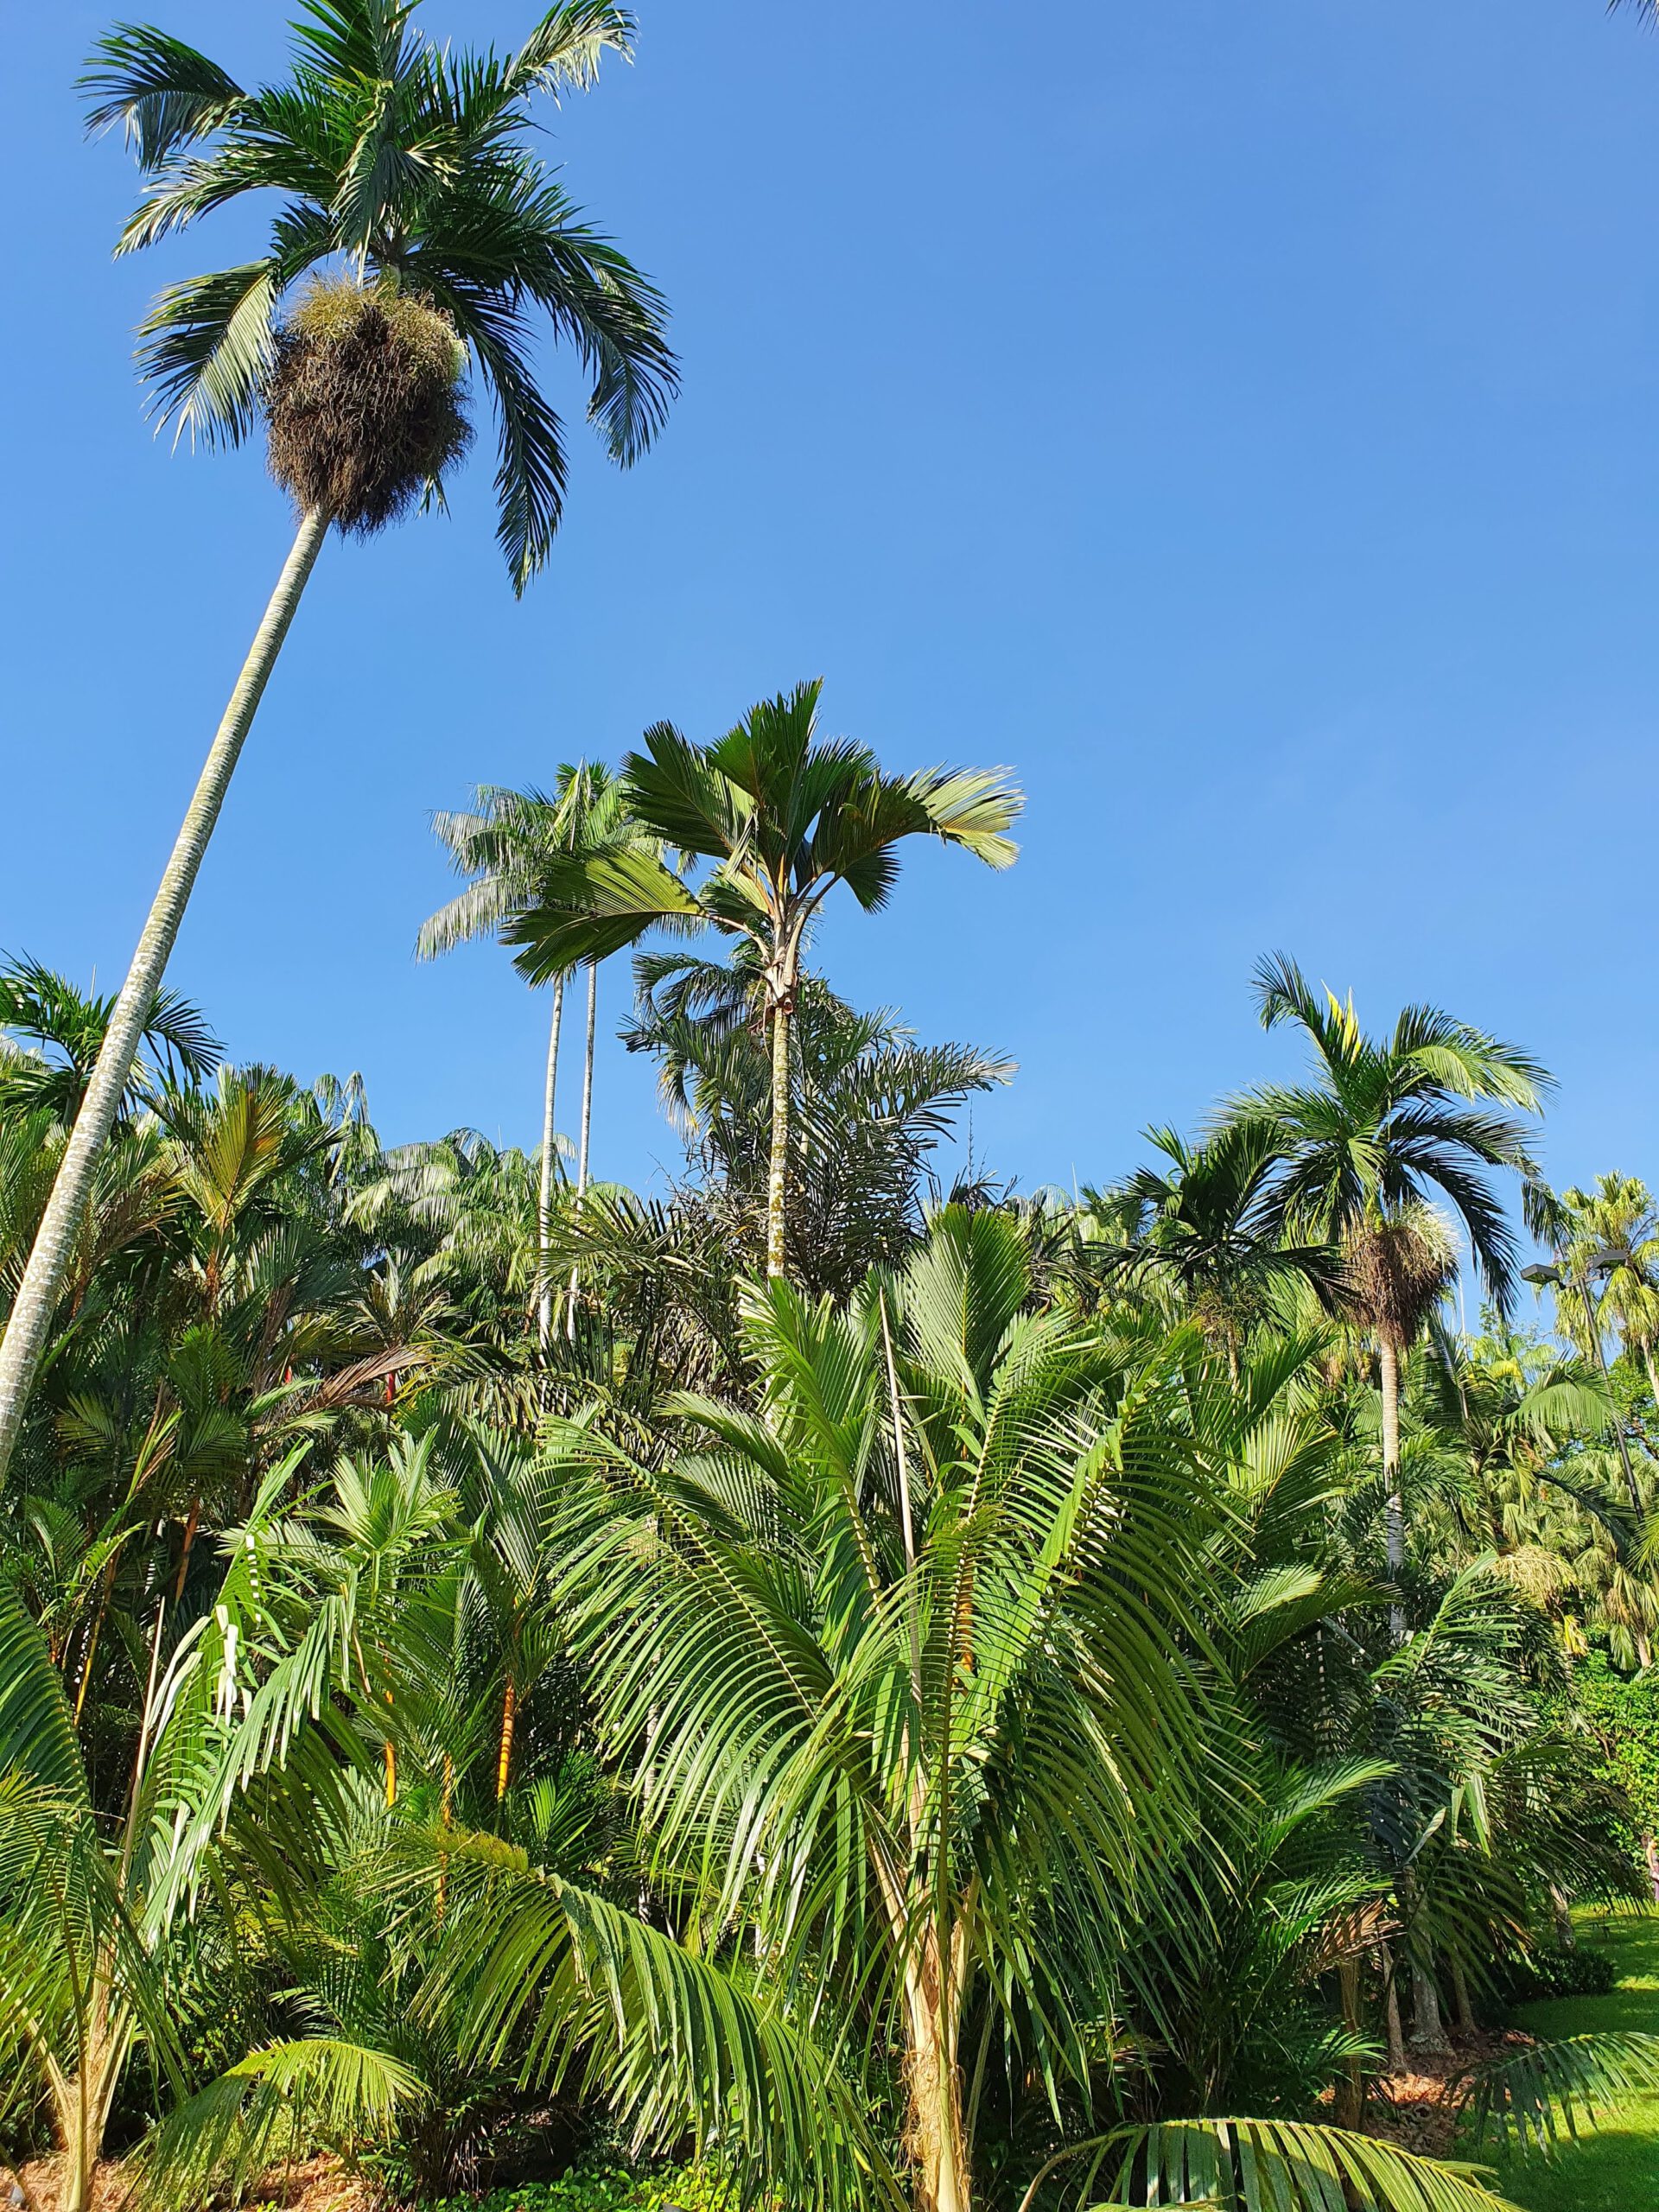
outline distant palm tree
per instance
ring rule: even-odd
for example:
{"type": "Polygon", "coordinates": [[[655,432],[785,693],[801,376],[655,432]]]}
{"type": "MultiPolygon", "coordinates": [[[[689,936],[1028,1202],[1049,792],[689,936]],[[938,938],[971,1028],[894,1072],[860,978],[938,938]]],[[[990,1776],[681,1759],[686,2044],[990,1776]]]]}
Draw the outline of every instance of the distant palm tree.
{"type": "MultiPolygon", "coordinates": [[[[1564,1233],[1563,1262],[1569,1279],[1580,1284],[1592,1279],[1591,1262],[1602,1258],[1605,1270],[1599,1290],[1599,1309],[1614,1322],[1624,1351],[1642,1360],[1656,1407],[1659,1408],[1659,1211],[1647,1185],[1637,1178],[1607,1173],[1597,1177],[1591,1189],[1571,1188],[1560,1193],[1564,1233]]],[[[1557,1300],[1557,1325],[1570,1339],[1593,1353],[1580,1300],[1569,1294],[1557,1300]]]]}
{"type": "MultiPolygon", "coordinates": [[[[626,845],[634,835],[624,811],[620,782],[602,765],[582,761],[560,766],[552,794],[480,786],[472,812],[436,812],[432,825],[459,871],[475,880],[423,925],[416,942],[419,957],[432,959],[465,942],[504,935],[510,924],[534,909],[548,868],[575,856],[626,845]]],[[[538,1209],[538,1336],[545,1352],[551,1329],[551,1282],[549,1267],[556,1148],[556,1090],[567,969],[553,973],[553,1001],[544,1086],[538,1209]]],[[[586,1040],[578,1166],[578,1195],[585,1192],[588,1182],[596,1028],[596,963],[589,961],[586,1040]]]]}
{"type": "Polygon", "coordinates": [[[1340,1257],[1327,1243],[1289,1245],[1280,1233],[1272,1195],[1283,1156],[1273,1126],[1260,1122],[1225,1124],[1194,1144],[1165,1126],[1143,1133],[1160,1157],[1104,1191],[1085,1190],[1078,1221],[1090,1272],[1135,1287],[1171,1287],[1225,1350],[1236,1370],[1247,1328],[1304,1284],[1328,1305],[1339,1290],[1340,1257]]]}
{"type": "Polygon", "coordinates": [[[239,444],[264,420],[271,467],[299,512],[298,532],[208,754],[119,996],[0,1351],[0,1472],[11,1452],[96,1158],[118,1110],[196,876],[263,691],[328,528],[371,535],[440,485],[470,437],[460,388],[470,364],[491,395],[499,426],[499,536],[518,590],[544,563],[561,515],[566,467],[563,425],[538,388],[527,347],[540,316],[576,352],[592,378],[589,413],[619,463],[635,460],[660,426],[676,384],[660,297],[613,246],[591,229],[524,143],[531,96],[588,86],[605,50],[630,51],[632,19],[604,0],[568,0],[546,13],[515,55],[472,54],[431,43],[411,26],[416,0],[329,0],[296,25],[296,67],[287,84],[249,92],[197,50],[154,28],[120,26],[98,44],[85,79],[91,128],[122,125],[146,181],[142,200],[117,245],[124,253],[168,238],[204,213],[254,190],[283,194],[265,254],[167,289],[143,322],[141,366],[160,417],[213,443],[239,444]]]}
{"type": "MultiPolygon", "coordinates": [[[[1012,1078],[1014,1063],[957,1043],[923,1046],[887,1010],[861,1014],[811,973],[801,975],[792,1027],[788,1268],[791,1281],[807,1295],[846,1294],[874,1264],[897,1264],[920,1230],[930,1157],[967,1100],[1012,1078]]],[[[768,1179],[771,1069],[766,1034],[765,982],[752,945],[745,939],[729,966],[689,952],[646,952],[635,960],[639,1014],[620,1033],[628,1049],[658,1060],[659,1098],[684,1135],[702,1188],[739,1224],[745,1243],[764,1215],[768,1179]]]]}
{"type": "MultiPolygon", "coordinates": [[[[61,976],[26,957],[0,962],[0,1034],[22,1042],[23,1049],[0,1066],[0,1116],[48,1110],[66,1129],[75,1122],[92,1080],[117,1001],[114,996],[85,995],[61,976]]],[[[219,1061],[219,1044],[199,1010],[174,991],[158,993],[139,1039],[149,1064],[130,1068],[128,1083],[116,1109],[118,1116],[130,1113],[162,1079],[194,1081],[212,1074],[219,1061]]]]}
{"type": "Polygon", "coordinates": [[[844,882],[867,912],[884,906],[898,874],[898,846],[905,837],[926,834],[969,850],[995,868],[1008,866],[1018,850],[1007,834],[1023,802],[1004,771],[936,770],[900,777],[884,772],[869,750],[848,740],[822,738],[817,725],[820,681],[754,705],[742,722],[715,743],[696,745],[668,722],[654,725],[623,766],[624,805],[640,830],[665,849],[713,865],[694,886],[646,846],[566,862],[549,874],[539,905],[508,927],[508,940],[524,947],[518,966],[532,982],[630,946],[657,925],[683,934],[710,927],[753,943],[761,967],[771,1040],[771,1135],[766,1224],[766,1274],[785,1273],[791,1034],[804,938],[832,888],[844,882]]]}
{"type": "MultiPolygon", "coordinates": [[[[1389,1567],[1396,1581],[1404,1567],[1404,1521],[1400,1484],[1401,1361],[1456,1269],[1447,1227],[1428,1203],[1436,1195],[1450,1201],[1463,1222],[1478,1268],[1500,1313],[1509,1313],[1516,1283],[1516,1241],[1488,1179],[1493,1168],[1534,1174],[1526,1126],[1495,1104],[1535,1115],[1551,1079],[1536,1060],[1432,1007],[1406,1007],[1389,1037],[1374,1040],[1363,1033],[1351,1003],[1315,995],[1294,962],[1281,954],[1262,963],[1255,992],[1263,1027],[1294,1024],[1313,1049],[1314,1081],[1303,1086],[1267,1085],[1243,1095],[1226,1112],[1230,1123],[1264,1123],[1281,1159],[1268,1213],[1287,1240],[1313,1236],[1344,1247],[1349,1290],[1375,1335],[1380,1381],[1389,1567]]],[[[1404,1634],[1404,1613],[1397,1601],[1392,1616],[1395,1640],[1404,1634]]]]}

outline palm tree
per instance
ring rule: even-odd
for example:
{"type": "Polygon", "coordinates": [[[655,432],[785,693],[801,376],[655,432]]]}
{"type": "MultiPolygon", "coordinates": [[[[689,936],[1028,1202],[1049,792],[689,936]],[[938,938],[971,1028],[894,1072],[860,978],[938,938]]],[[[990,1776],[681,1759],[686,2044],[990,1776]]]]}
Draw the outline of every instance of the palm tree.
{"type": "MultiPolygon", "coordinates": [[[[1487,1179],[1493,1168],[1534,1175],[1525,1125],[1495,1104],[1535,1115],[1550,1077],[1531,1057],[1433,1007],[1408,1006],[1384,1039],[1366,1038],[1352,1007],[1327,991],[1321,1003],[1294,962],[1281,954],[1263,962],[1256,972],[1256,996],[1264,1028],[1295,1024],[1313,1050],[1315,1080],[1303,1086],[1268,1085],[1244,1094],[1226,1110],[1229,1122],[1266,1124],[1282,1160],[1272,1192],[1271,1214],[1288,1242],[1309,1236],[1343,1245],[1350,1293],[1376,1338],[1380,1382],[1389,1571],[1397,1585],[1405,1563],[1405,1531],[1400,1484],[1401,1360],[1456,1270],[1447,1226],[1428,1202],[1438,1194],[1459,1215],[1482,1278],[1500,1313],[1509,1313],[1516,1281],[1516,1241],[1487,1179]]],[[[1405,1632],[1404,1610],[1396,1599],[1391,1620],[1396,1642],[1405,1632]]]]}
{"type": "Polygon", "coordinates": [[[531,982],[634,944],[655,925],[683,933],[711,927],[753,944],[764,981],[771,1050],[771,1129],[766,1210],[766,1274],[776,1279],[785,1271],[786,1189],[790,1122],[791,1033],[804,938],[831,890],[844,882],[867,912],[884,906],[898,874],[898,846],[906,836],[927,834],[970,851],[995,868],[1010,865],[1017,850],[1007,834],[1022,802],[1004,771],[935,770],[902,777],[885,773],[868,747],[818,734],[819,680],[755,705],[743,721],[717,741],[699,746],[668,722],[654,725],[623,766],[624,804],[630,817],[662,848],[712,865],[698,883],[690,883],[658,852],[644,847],[569,861],[549,872],[539,904],[508,926],[507,938],[524,948],[518,964],[531,982]]]}
{"type": "MultiPolygon", "coordinates": [[[[1569,1279],[1581,1284],[1591,1281],[1592,1262],[1601,1262],[1604,1269],[1599,1306],[1615,1323],[1624,1351],[1642,1361],[1656,1408],[1659,1410],[1659,1365],[1655,1357],[1659,1342],[1659,1217],[1651,1192],[1641,1179],[1614,1173],[1598,1176],[1590,1190],[1570,1188],[1560,1194],[1564,1232],[1563,1266],[1569,1279]]],[[[1558,1300],[1557,1319],[1565,1334],[1594,1354],[1575,1300],[1558,1300]]]]}
{"type": "Polygon", "coordinates": [[[1282,1161],[1276,1132],[1265,1122],[1223,1125],[1195,1145],[1169,1128],[1155,1127],[1143,1133],[1160,1158],[1104,1192],[1085,1190],[1077,1217],[1080,1254],[1102,1268],[1113,1284],[1169,1288],[1226,1349],[1236,1370],[1243,1338],[1252,1323],[1270,1317],[1306,1285],[1322,1303],[1331,1303],[1338,1289],[1339,1258],[1326,1244],[1287,1247],[1274,1216],[1272,1187],[1282,1161]]]}
{"type": "MultiPolygon", "coordinates": [[[[792,1027],[791,1203],[786,1253],[791,1279],[810,1294],[848,1294],[874,1264],[895,1264],[906,1255],[920,1227],[931,1154],[967,1100],[1012,1078],[1014,1064],[960,1044],[920,1045],[886,1009],[862,1015],[810,973],[801,974],[792,1027]]],[[[639,1014],[620,1033],[627,1049],[658,1059],[659,1096],[670,1117],[683,1130],[700,1191],[715,1198],[747,1243],[763,1222],[769,1168],[771,1066],[766,1029],[766,984],[753,946],[745,939],[729,965],[690,953],[652,952],[635,959],[639,1014]]]]}
{"type": "Polygon", "coordinates": [[[821,2018],[832,2042],[861,2033],[902,2051],[906,2139],[925,2212],[967,2212],[984,2066],[1086,2081],[1083,1980],[1061,1961],[1091,1951],[1140,1866],[1181,1832],[1196,1742],[1194,1689],[1179,1648],[1201,1586],[1208,1512],[1156,1371],[1160,1346],[1127,1371],[1117,1350],[1082,1341],[1067,1316],[1033,1314],[1026,1230],[1010,1215],[945,1209],[899,1278],[878,1277],[842,1313],[770,1284],[747,1327],[764,1411],[685,1400],[691,1447],[662,1472],[576,1427],[557,1446],[563,1597],[617,1750],[650,1742],[639,1789],[664,1882],[707,1881],[706,1927],[751,1923],[769,2001],[821,2018]]]}
{"type": "MultiPolygon", "coordinates": [[[[112,2106],[137,2039],[146,2039],[162,2079],[176,2086],[183,2072],[175,2006],[178,1959],[205,1887],[249,1877],[278,1834],[301,1853],[340,1811],[359,1751],[330,1693],[336,1653],[356,1641],[352,1592],[319,1592],[295,1573],[278,1519],[298,1454],[270,1471],[250,1525],[230,1554],[213,1605],[166,1650],[174,1609],[163,1583],[154,1593],[154,1623],[137,1639],[136,1662],[147,1672],[130,1774],[113,1812],[99,1802],[96,1777],[47,1643],[12,1590],[0,1588],[0,2041],[51,2109],[62,2158],[58,2200],[64,2212],[87,2212],[112,2106]]],[[[339,2047],[293,2045],[252,2055],[242,2086],[283,2070],[330,2070],[339,2047]]]]}
{"type": "MultiPolygon", "coordinates": [[[[556,861],[627,836],[618,782],[602,766],[584,761],[560,766],[551,795],[483,785],[476,791],[473,811],[435,813],[432,825],[459,872],[474,880],[423,925],[417,940],[417,956],[432,959],[465,942],[501,935],[511,922],[534,906],[546,868],[556,861]]],[[[556,1154],[556,1098],[566,969],[552,974],[553,998],[544,1085],[538,1203],[538,1245],[542,1270],[537,1306],[539,1342],[544,1357],[550,1340],[552,1294],[550,1260],[556,1154]]],[[[596,1022],[596,968],[590,962],[578,1174],[579,1194],[587,1185],[596,1022]]]]}
{"type": "MultiPolygon", "coordinates": [[[[73,1124],[84,1101],[108,1032],[117,1000],[84,994],[60,975],[25,957],[0,962],[0,1031],[23,1046],[15,1058],[0,1063],[0,1116],[48,1110],[66,1129],[73,1124]]],[[[130,1068],[128,1084],[117,1107],[117,1119],[129,1115],[162,1083],[193,1083],[212,1074],[220,1058],[218,1042],[198,1009],[174,991],[159,992],[139,1037],[147,1064],[130,1068]]]]}
{"type": "Polygon", "coordinates": [[[631,19],[601,0],[569,0],[548,12],[512,57],[452,52],[413,29],[416,0],[331,0],[296,26],[296,68],[288,84],[248,92],[203,54],[156,29],[122,26],[98,44],[85,79],[92,129],[121,124],[146,181],[143,198],[118,243],[123,253],[160,241],[246,192],[276,189],[284,195],[263,257],[168,288],[143,322],[141,365],[159,417],[214,443],[238,444],[264,420],[271,467],[299,512],[298,532],[216,734],[118,999],[0,1351],[0,1473],[11,1451],[94,1161],[118,1109],[199,869],[259,701],[328,529],[371,535],[440,486],[470,436],[459,390],[470,364],[493,397],[499,427],[499,534],[517,590],[545,563],[560,515],[566,468],[562,424],[538,390],[526,349],[538,313],[575,348],[592,378],[589,412],[619,463],[632,462],[659,428],[676,382],[659,296],[613,246],[593,231],[523,143],[531,96],[588,86],[606,50],[629,51],[631,19]]]}

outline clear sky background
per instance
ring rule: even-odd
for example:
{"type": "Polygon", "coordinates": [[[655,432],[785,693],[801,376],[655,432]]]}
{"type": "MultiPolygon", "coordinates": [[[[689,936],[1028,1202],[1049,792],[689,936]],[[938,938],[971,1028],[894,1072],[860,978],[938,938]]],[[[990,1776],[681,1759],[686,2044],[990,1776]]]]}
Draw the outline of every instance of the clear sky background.
{"type": "MultiPolygon", "coordinates": [[[[1529,1046],[1561,1079],[1544,1144],[1558,1182],[1614,1166],[1657,1178],[1654,849],[1659,721],[1659,38],[1589,0],[1063,0],[1044,9],[931,0],[897,15],[825,4],[644,0],[639,60],[548,123],[569,188],[671,296],[685,393],[657,452],[620,476],[581,430],[569,520],[550,573],[515,604],[491,537],[486,435],[444,519],[326,551],[251,741],[172,969],[240,1058],[364,1075],[381,1132],[394,1141],[466,1125],[533,1142],[545,1010],[493,947],[418,966],[414,932],[451,887],[426,820],[480,781],[545,782],[562,757],[618,754],[658,716],[712,736],[763,693],[822,672],[829,718],[896,766],[1011,762],[1029,793],[1020,865],[994,878],[962,856],[921,852],[884,917],[841,911],[818,949],[841,990],[1018,1058],[1017,1083],[976,1112],[976,1149],[1024,1184],[1103,1179],[1129,1164],[1147,1121],[1192,1124],[1221,1091],[1290,1065],[1290,1047],[1255,1028],[1247,984],[1262,951],[1287,948],[1376,1023],[1423,997],[1529,1046]]],[[[257,455],[193,457],[148,435],[129,359],[132,325],[163,280],[241,258],[253,217],[216,218],[162,252],[111,263],[134,177],[118,143],[83,143],[71,82],[105,9],[60,0],[8,10],[4,537],[0,942],[111,988],[123,969],[201,755],[287,544],[289,520],[257,455]]],[[[677,1157],[645,1067],[610,1045],[599,1069],[596,1169],[639,1180],[677,1157]]],[[[248,78],[280,65],[283,0],[153,0],[156,19],[248,78]]],[[[534,0],[427,0],[433,33],[512,44],[534,0]]],[[[627,1011],[621,964],[604,978],[603,1030],[627,1011]]]]}

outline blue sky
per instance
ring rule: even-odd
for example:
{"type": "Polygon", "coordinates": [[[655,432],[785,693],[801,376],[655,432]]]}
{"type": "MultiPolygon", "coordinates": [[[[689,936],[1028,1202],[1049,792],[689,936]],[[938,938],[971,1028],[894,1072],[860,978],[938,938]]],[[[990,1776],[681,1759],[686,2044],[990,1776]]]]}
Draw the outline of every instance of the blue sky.
{"type": "MultiPolygon", "coordinates": [[[[839,912],[819,950],[839,988],[1018,1058],[1018,1082],[975,1115],[976,1150],[1026,1184],[1103,1179],[1128,1164],[1147,1121],[1195,1122],[1219,1092],[1287,1064],[1288,1047],[1255,1028],[1247,982],[1258,954],[1282,946],[1379,1021],[1421,996],[1525,1043],[1560,1076],[1545,1154],[1558,1181],[1612,1166],[1656,1176],[1651,834],[1659,793],[1659,389],[1652,178],[1659,133],[1659,39],[1588,0],[1194,0],[1177,9],[1071,0],[1039,10],[939,0],[901,12],[643,0],[639,60],[549,123],[569,189],[671,295],[686,388],[661,448],[626,476],[582,440],[568,524],[550,573],[515,604],[491,539],[487,467],[474,462],[445,519],[326,552],[240,770],[173,967],[238,1057],[364,1075],[384,1134],[534,1136],[543,1009],[493,947],[417,966],[414,931],[450,887],[426,819],[480,781],[536,782],[574,753],[614,756],[657,717],[713,735],[762,693],[821,672],[829,717],[894,765],[1012,762],[1029,794],[1021,862],[999,879],[955,855],[922,853],[882,918],[839,912]]],[[[10,437],[0,664],[7,767],[0,943],[111,985],[124,966],[197,765],[286,545],[289,521],[257,457],[176,454],[147,434],[129,363],[131,325],[162,280],[240,257],[248,222],[225,218],[137,262],[108,258],[134,180],[118,143],[83,143],[70,83],[104,10],[58,0],[10,23],[4,378],[10,437]]],[[[601,1064],[595,1166],[638,1180],[677,1157],[644,1068],[610,1046],[601,1064]]],[[[282,0],[156,0],[156,19],[247,76],[279,65],[282,0]]],[[[510,45],[532,0],[427,0],[433,32],[510,45]]],[[[621,968],[605,977],[604,1027],[626,1012],[621,968]]]]}

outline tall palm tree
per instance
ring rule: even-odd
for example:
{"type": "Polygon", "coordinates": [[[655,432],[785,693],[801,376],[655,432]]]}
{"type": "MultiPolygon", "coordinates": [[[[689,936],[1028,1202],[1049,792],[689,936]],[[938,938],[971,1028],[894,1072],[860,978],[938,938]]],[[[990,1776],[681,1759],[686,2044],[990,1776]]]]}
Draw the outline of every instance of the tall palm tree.
{"type": "Polygon", "coordinates": [[[819,680],[758,704],[724,738],[700,746],[664,721],[645,732],[645,749],[624,760],[624,801],[629,816],[663,848],[712,864],[698,882],[689,882],[658,852],[642,847],[570,861],[549,871],[538,905],[508,927],[509,940],[522,946],[518,966],[531,982],[634,944],[655,925],[683,934],[710,927],[753,944],[763,974],[771,1046],[771,1134],[766,1223],[766,1274],[774,1279],[785,1273],[791,1027],[804,937],[831,890],[844,882],[866,912],[883,906],[897,878],[900,841],[923,834],[968,849],[995,868],[1010,865],[1018,850],[1007,834],[1023,802],[1004,771],[938,770],[897,777],[883,771],[868,747],[818,733],[819,680]]]}
{"type": "MultiPolygon", "coordinates": [[[[1624,1351],[1642,1360],[1656,1409],[1659,1398],[1659,1217],[1651,1192],[1641,1179],[1615,1173],[1599,1175],[1590,1189],[1570,1188],[1560,1194],[1564,1236],[1563,1264],[1570,1280],[1580,1283],[1590,1280],[1590,1262],[1606,1255],[1598,1303],[1615,1325],[1624,1351]]],[[[1557,1323],[1569,1338],[1593,1353],[1579,1301],[1569,1296],[1557,1300],[1557,1323]]]]}
{"type": "Polygon", "coordinates": [[[158,416],[213,443],[238,444],[264,420],[272,470],[295,500],[298,531],[210,750],[124,984],[0,1352],[0,1472],[10,1457],[94,1161],[114,1118],[242,745],[328,528],[371,535],[440,485],[470,435],[460,391],[470,365],[492,397],[499,427],[499,536],[518,591],[547,559],[566,480],[563,429],[535,382],[527,346],[542,315],[592,374],[589,413],[619,463],[632,462],[659,428],[676,382],[660,297],[612,245],[592,230],[524,144],[531,96],[588,86],[605,50],[629,51],[631,19],[601,0],[569,0],[547,12],[514,55],[471,54],[429,41],[412,25],[417,0],[316,0],[295,27],[296,67],[287,84],[247,91],[207,57],[158,29],[123,25],[99,42],[85,78],[91,128],[122,124],[146,182],[117,250],[125,253],[165,238],[245,192],[283,194],[264,255],[165,289],[143,323],[141,366],[158,416]]]}
{"type": "MultiPolygon", "coordinates": [[[[534,906],[548,866],[627,835],[618,781],[601,765],[584,762],[562,764],[551,793],[480,786],[471,811],[438,811],[432,819],[435,833],[448,849],[457,871],[474,878],[466,889],[425,923],[417,938],[417,956],[431,959],[466,942],[502,935],[514,919],[534,906]]],[[[556,1152],[556,1085],[567,969],[552,973],[553,997],[543,1092],[538,1205],[538,1246],[542,1276],[537,1303],[539,1342],[544,1355],[550,1339],[552,1295],[550,1261],[556,1152]]],[[[590,962],[578,1174],[580,1192],[587,1183],[596,1022],[596,970],[590,962]]]]}
{"type": "MultiPolygon", "coordinates": [[[[1372,1040],[1362,1032],[1351,1002],[1315,995],[1294,962],[1281,954],[1262,962],[1255,979],[1262,1025],[1270,1030],[1287,1022],[1300,1028],[1313,1052],[1313,1081],[1300,1086],[1268,1085],[1244,1094],[1226,1110],[1229,1122],[1266,1124],[1282,1161],[1272,1190],[1271,1214],[1290,1242],[1310,1236],[1343,1245],[1351,1293],[1375,1335],[1380,1382],[1389,1568],[1396,1583],[1405,1563],[1404,1516],[1400,1483],[1401,1361],[1456,1268],[1444,1224],[1428,1202],[1436,1195],[1450,1201],[1463,1223],[1478,1268],[1500,1313],[1509,1312],[1516,1284],[1516,1241],[1489,1181],[1494,1168],[1534,1175],[1526,1125],[1498,1105],[1535,1116],[1551,1078],[1531,1057],[1431,1007],[1407,1007],[1387,1037],[1372,1040]]],[[[1396,1601],[1392,1618],[1396,1642],[1404,1632],[1404,1611],[1396,1601]]]]}

